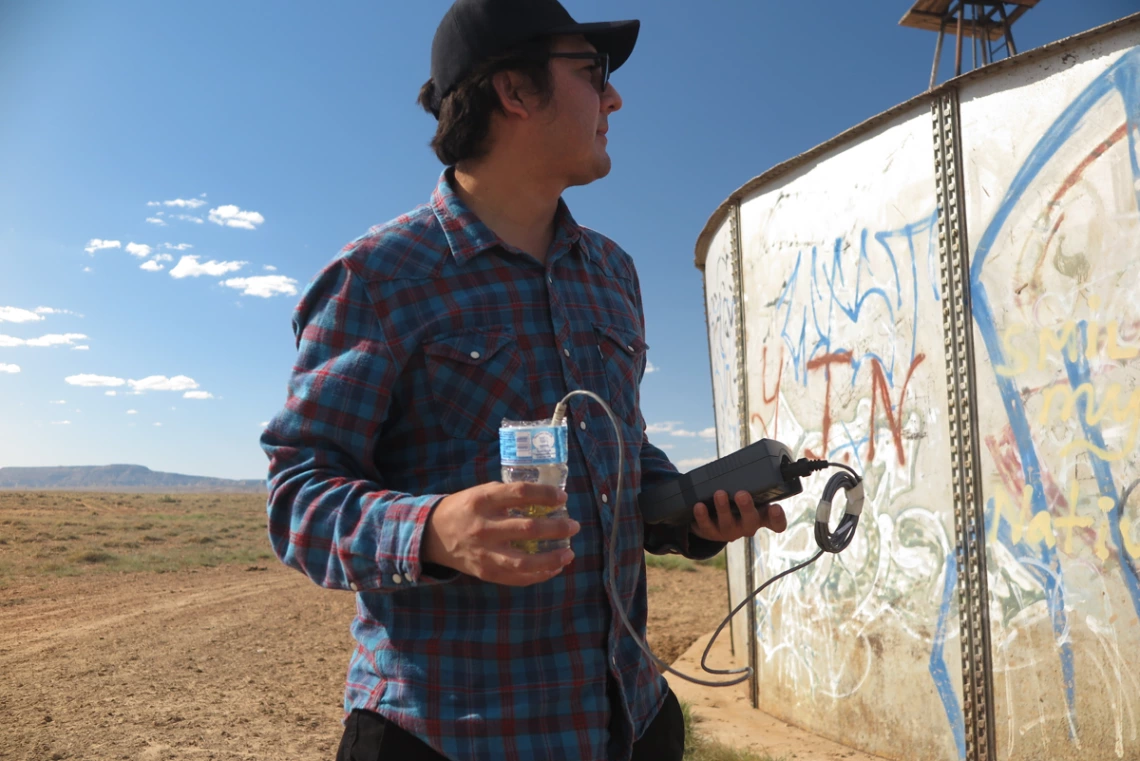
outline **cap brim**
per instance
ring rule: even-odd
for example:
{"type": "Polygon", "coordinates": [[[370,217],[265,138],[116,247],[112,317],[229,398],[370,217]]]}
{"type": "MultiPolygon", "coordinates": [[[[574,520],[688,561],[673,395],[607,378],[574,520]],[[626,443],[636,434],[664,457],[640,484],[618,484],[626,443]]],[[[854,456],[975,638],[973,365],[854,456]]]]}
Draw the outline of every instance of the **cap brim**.
{"type": "Polygon", "coordinates": [[[608,53],[610,60],[610,72],[615,71],[628,60],[634,49],[639,33],[640,21],[636,20],[601,22],[577,24],[552,30],[551,35],[565,35],[582,34],[600,52],[608,53]]]}

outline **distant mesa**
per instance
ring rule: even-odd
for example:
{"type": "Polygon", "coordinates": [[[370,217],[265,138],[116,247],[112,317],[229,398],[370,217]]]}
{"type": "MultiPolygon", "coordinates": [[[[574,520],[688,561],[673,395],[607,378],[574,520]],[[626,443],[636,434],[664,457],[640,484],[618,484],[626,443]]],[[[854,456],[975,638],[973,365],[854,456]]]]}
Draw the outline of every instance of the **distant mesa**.
{"type": "Polygon", "coordinates": [[[76,490],[142,492],[218,492],[267,493],[265,481],[255,479],[241,480],[203,477],[153,471],[142,465],[114,464],[103,466],[18,467],[0,467],[0,490],[76,490]]]}

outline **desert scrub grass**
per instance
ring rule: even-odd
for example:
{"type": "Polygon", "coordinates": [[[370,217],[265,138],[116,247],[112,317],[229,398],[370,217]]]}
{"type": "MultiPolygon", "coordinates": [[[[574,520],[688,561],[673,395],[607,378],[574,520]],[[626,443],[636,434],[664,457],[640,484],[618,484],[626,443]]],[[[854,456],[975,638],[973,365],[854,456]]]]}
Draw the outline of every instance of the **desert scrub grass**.
{"type": "Polygon", "coordinates": [[[695,562],[689,559],[676,555],[657,555],[645,553],[645,562],[647,567],[658,568],[666,570],[676,570],[690,572],[696,572],[697,568],[695,562]]]}
{"type": "Polygon", "coordinates": [[[711,558],[695,561],[700,565],[711,567],[723,571],[726,569],[727,560],[726,556],[726,552],[723,550],[711,558]]]}
{"type": "Polygon", "coordinates": [[[273,557],[266,532],[265,497],[259,494],[180,494],[176,497],[160,494],[25,492],[14,498],[11,493],[0,492],[0,534],[6,543],[0,546],[0,580],[6,585],[31,582],[38,576],[69,576],[107,573],[170,572],[185,568],[258,563],[273,557]]]}
{"type": "Polygon", "coordinates": [[[685,726],[685,747],[683,761],[789,761],[786,757],[774,757],[766,753],[760,754],[747,750],[738,749],[711,738],[701,732],[699,725],[700,721],[692,712],[690,704],[684,701],[680,701],[685,726]]]}

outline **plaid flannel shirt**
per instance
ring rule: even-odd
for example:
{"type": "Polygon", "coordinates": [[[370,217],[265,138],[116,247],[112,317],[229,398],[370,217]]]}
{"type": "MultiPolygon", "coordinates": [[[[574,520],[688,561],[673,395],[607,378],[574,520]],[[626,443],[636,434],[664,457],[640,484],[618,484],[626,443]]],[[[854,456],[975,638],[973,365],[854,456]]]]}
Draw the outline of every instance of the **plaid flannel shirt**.
{"type": "Polygon", "coordinates": [[[270,541],[279,558],[325,588],[356,591],[358,612],[351,628],[358,644],[348,670],[344,708],[376,711],[454,761],[557,759],[625,759],[665,699],[666,682],[629,636],[612,607],[621,604],[643,636],[646,618],[644,550],[708,557],[724,546],[642,523],[636,500],[638,491],[677,473],[662,451],[647,441],[638,390],[646,363],[641,296],[633,261],[614,242],[577,224],[560,201],[555,239],[545,264],[499,240],[457,197],[445,170],[429,203],[350,242],[308,285],[293,316],[298,352],[284,409],[272,418],[260,441],[270,460],[268,512],[270,541]],[[623,428],[625,467],[617,544],[617,600],[607,590],[609,540],[614,514],[617,444],[609,419],[597,403],[579,395],[570,400],[568,512],[582,527],[571,543],[577,557],[561,575],[524,589],[492,584],[421,561],[422,538],[431,510],[444,495],[501,478],[497,430],[502,419],[546,419],[569,389],[590,389],[607,399],[623,428]]]}

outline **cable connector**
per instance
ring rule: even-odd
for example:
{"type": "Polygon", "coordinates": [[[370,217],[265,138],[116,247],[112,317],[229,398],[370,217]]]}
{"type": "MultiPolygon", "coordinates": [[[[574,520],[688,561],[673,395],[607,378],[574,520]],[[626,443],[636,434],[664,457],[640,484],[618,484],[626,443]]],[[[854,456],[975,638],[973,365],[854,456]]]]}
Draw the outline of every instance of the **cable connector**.
{"type": "Polygon", "coordinates": [[[781,464],[780,469],[781,476],[787,481],[796,478],[805,477],[814,473],[828,468],[831,464],[826,460],[813,460],[806,458],[802,458],[797,461],[787,461],[781,464]]]}
{"type": "Polygon", "coordinates": [[[567,397],[560,401],[556,406],[551,419],[551,424],[555,426],[561,425],[561,424],[565,417],[566,414],[568,394],[567,397]]]}

